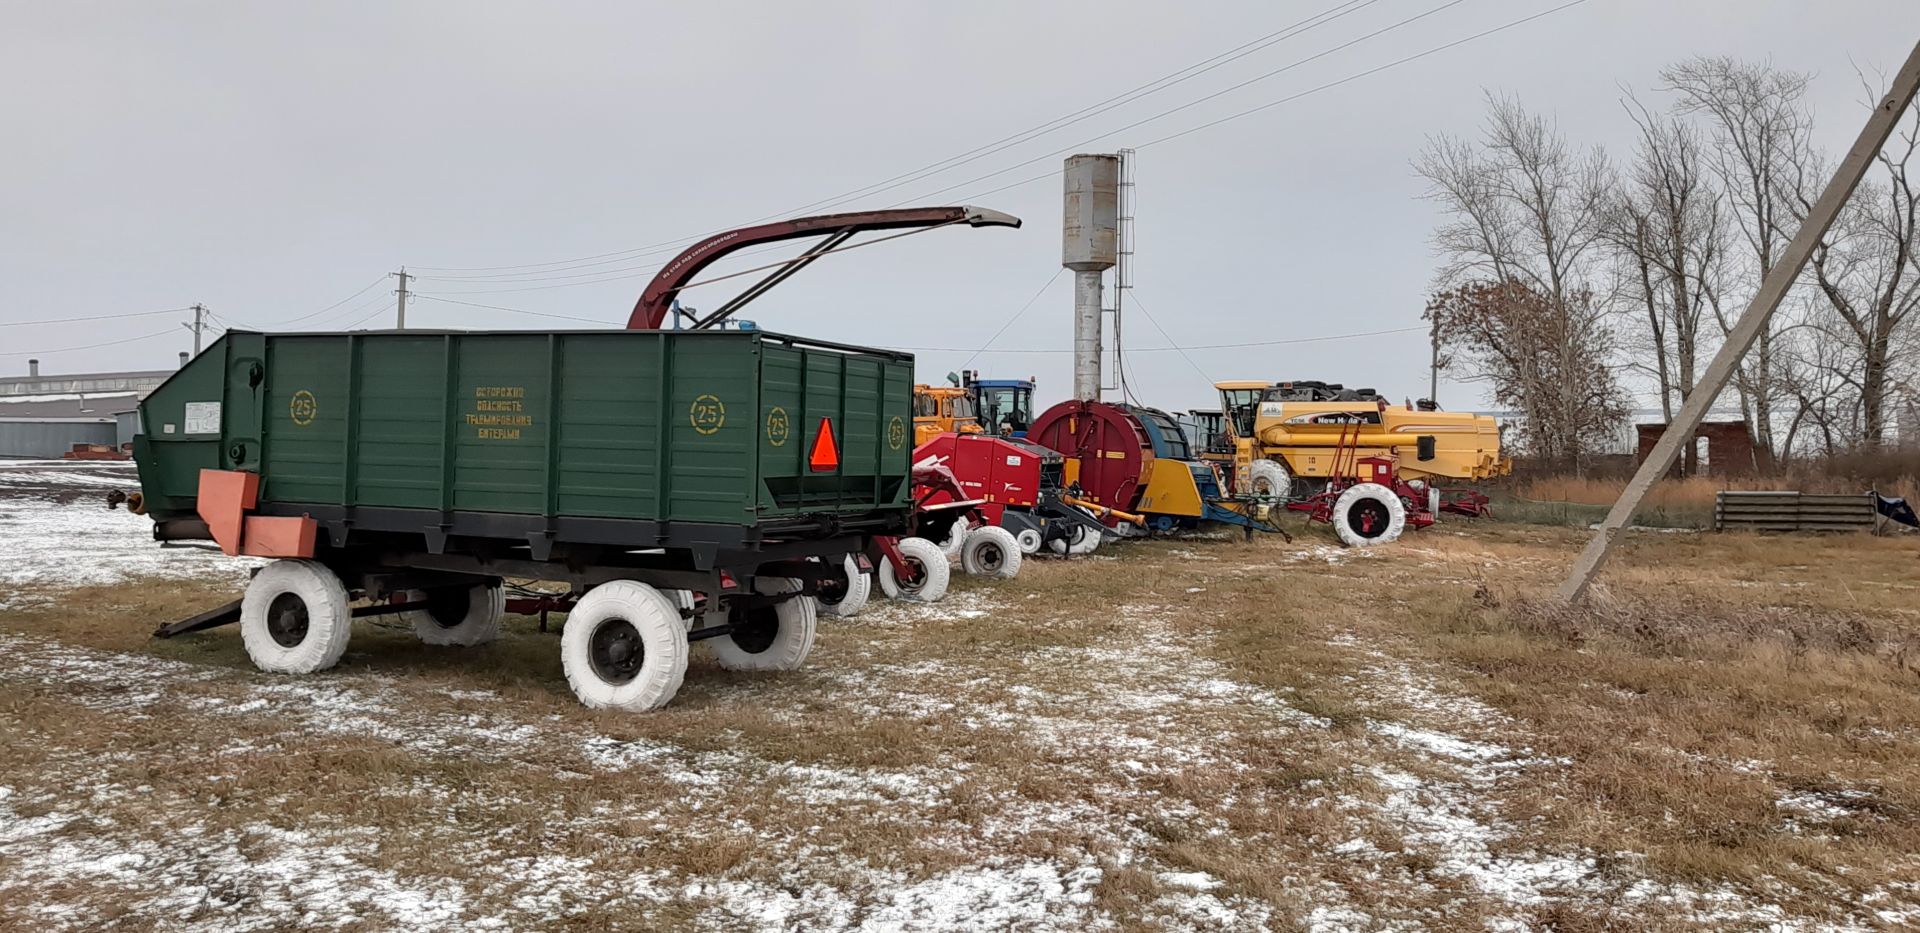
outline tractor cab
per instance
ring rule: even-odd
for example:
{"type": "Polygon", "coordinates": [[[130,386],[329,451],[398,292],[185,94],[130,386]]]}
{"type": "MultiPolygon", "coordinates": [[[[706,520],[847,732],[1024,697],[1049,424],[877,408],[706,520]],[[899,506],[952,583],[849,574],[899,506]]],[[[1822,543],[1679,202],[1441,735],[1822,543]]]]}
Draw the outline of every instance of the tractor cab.
{"type": "Polygon", "coordinates": [[[1033,420],[1032,396],[1035,386],[1033,380],[978,379],[976,371],[969,370],[962,374],[962,385],[974,395],[981,424],[987,432],[1024,439],[1033,420]]]}
{"type": "Polygon", "coordinates": [[[1233,450],[1232,438],[1227,433],[1223,410],[1194,409],[1188,411],[1185,421],[1191,428],[1191,440],[1193,448],[1201,453],[1202,459],[1217,459],[1217,455],[1226,454],[1229,458],[1233,450]]]}
{"type": "Polygon", "coordinates": [[[914,387],[914,425],[916,446],[945,433],[978,434],[983,432],[974,402],[967,390],[959,387],[920,384],[914,387]]]}

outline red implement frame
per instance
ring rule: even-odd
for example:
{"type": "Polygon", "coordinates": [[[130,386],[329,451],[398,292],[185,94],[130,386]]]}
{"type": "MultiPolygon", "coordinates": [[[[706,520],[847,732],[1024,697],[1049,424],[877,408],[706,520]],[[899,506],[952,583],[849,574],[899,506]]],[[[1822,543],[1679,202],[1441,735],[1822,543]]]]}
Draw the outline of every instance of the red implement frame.
{"type": "Polygon", "coordinates": [[[975,227],[992,226],[1020,227],[1021,219],[997,211],[966,206],[882,210],[810,216],[737,229],[706,237],[674,258],[650,282],[631,312],[627,329],[660,329],[674,310],[675,299],[700,271],[728,254],[750,246],[809,237],[826,237],[799,255],[780,263],[770,274],[717,309],[695,320],[689,328],[702,329],[717,325],[752,300],[860,232],[898,229],[929,228],[962,223],[975,227]]]}

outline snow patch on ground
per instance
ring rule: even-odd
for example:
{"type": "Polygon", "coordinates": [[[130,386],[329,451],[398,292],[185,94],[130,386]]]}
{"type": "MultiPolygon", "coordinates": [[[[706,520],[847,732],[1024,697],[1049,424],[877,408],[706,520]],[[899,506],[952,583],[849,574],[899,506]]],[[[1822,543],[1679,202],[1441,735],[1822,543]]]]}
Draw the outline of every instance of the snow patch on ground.
{"type": "Polygon", "coordinates": [[[106,507],[103,491],[109,488],[133,489],[138,485],[130,465],[90,466],[68,470],[21,470],[0,463],[0,610],[40,601],[43,595],[22,590],[43,587],[61,588],[109,584],[144,578],[224,577],[240,582],[259,560],[226,557],[216,551],[190,547],[164,547],[152,538],[153,521],[145,517],[106,507]],[[91,489],[86,495],[59,495],[91,489]]]}

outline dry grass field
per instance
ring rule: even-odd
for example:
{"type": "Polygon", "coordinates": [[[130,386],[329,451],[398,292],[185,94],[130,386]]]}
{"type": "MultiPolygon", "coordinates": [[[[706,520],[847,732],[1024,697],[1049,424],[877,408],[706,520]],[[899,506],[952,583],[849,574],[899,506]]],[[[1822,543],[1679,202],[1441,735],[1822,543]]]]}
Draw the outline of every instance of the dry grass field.
{"type": "Polygon", "coordinates": [[[730,675],[698,655],[675,704],[648,717],[579,708],[560,675],[556,637],[517,617],[507,639],[479,649],[432,649],[379,622],[362,623],[339,669],[304,679],[254,673],[232,628],[155,643],[152,625],[231,597],[237,568],[124,560],[104,530],[88,554],[24,542],[12,529],[121,528],[125,515],[0,488],[0,927],[43,930],[520,929],[1088,930],[1901,928],[1920,918],[1920,539],[1638,533],[1587,608],[1567,611],[1545,599],[1583,537],[1569,528],[1454,521],[1365,553],[1339,548],[1322,528],[1297,540],[1181,539],[1104,548],[1088,560],[1032,562],[1014,582],[966,582],[937,606],[883,604],[852,620],[825,620],[810,668],[786,675],[730,675]]]}

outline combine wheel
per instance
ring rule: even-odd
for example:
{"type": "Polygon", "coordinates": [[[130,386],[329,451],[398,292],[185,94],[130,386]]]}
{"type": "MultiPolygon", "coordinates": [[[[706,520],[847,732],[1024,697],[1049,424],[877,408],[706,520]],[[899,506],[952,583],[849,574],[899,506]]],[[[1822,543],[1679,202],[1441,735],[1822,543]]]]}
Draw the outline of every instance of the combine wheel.
{"type": "Polygon", "coordinates": [[[561,640],[562,661],[567,680],[581,702],[589,707],[642,711],[658,709],[672,699],[684,679],[688,658],[687,629],[671,597],[648,585],[629,580],[615,580],[590,590],[567,616],[561,640]]]}
{"type": "Polygon", "coordinates": [[[243,597],[240,619],[244,646],[253,663],[264,672],[300,674],[311,673],[333,667],[343,655],[350,635],[352,618],[347,605],[347,591],[337,575],[317,562],[302,560],[278,560],[259,572],[250,582],[243,597]]]}
{"type": "Polygon", "coordinates": [[[406,611],[400,616],[411,625],[416,636],[425,644],[449,646],[472,646],[494,641],[500,636],[500,627],[505,605],[505,592],[503,584],[497,580],[489,584],[462,588],[445,588],[429,591],[411,590],[405,595],[409,601],[424,600],[429,604],[424,609],[406,611]]]}
{"type": "Polygon", "coordinates": [[[890,558],[883,558],[878,576],[882,591],[890,599],[934,603],[944,596],[948,587],[950,568],[945,555],[937,545],[923,538],[907,537],[898,540],[897,549],[904,559],[916,565],[920,572],[918,583],[909,584],[900,580],[890,558]]]}
{"type": "Polygon", "coordinates": [[[1404,529],[1406,520],[1405,507],[1399,496],[1386,486],[1375,483],[1359,483],[1343,491],[1333,505],[1331,521],[1340,539],[1349,546],[1364,547],[1390,542],[1398,538],[1404,529]]]}
{"type": "Polygon", "coordinates": [[[819,582],[819,594],[817,600],[819,611],[835,617],[851,617],[862,609],[871,595],[872,577],[861,572],[853,556],[848,554],[840,565],[840,571],[819,582]]]}
{"type": "MultiPolygon", "coordinates": [[[[815,637],[817,616],[814,600],[802,595],[773,605],[730,609],[726,620],[735,627],[732,633],[710,639],[709,643],[719,664],[725,669],[739,671],[785,671],[799,668],[810,653],[815,637]]],[[[787,578],[757,577],[753,588],[760,594],[798,593],[803,587],[801,581],[787,578]]]]}
{"type": "Polygon", "coordinates": [[[1024,555],[1032,555],[1037,553],[1041,550],[1043,538],[1037,529],[1027,528],[1021,530],[1015,537],[1020,552],[1024,555]]]}
{"type": "Polygon", "coordinates": [[[1285,466],[1276,460],[1262,459],[1253,461],[1249,469],[1249,482],[1251,495],[1281,501],[1285,501],[1289,496],[1292,484],[1292,478],[1285,466]]]}
{"type": "Polygon", "coordinates": [[[1022,564],[1022,549],[1012,534],[1003,528],[989,526],[970,532],[961,555],[961,566],[968,574],[998,579],[1009,579],[1016,576],[1022,564]]]}

